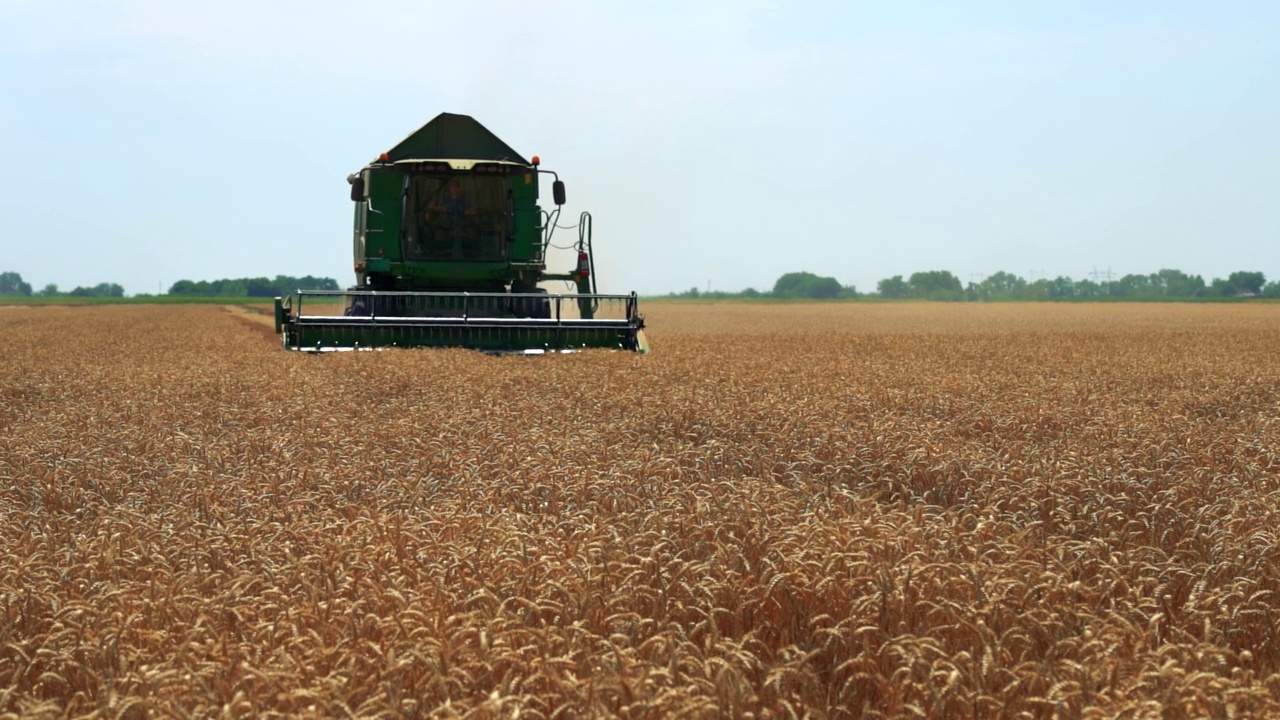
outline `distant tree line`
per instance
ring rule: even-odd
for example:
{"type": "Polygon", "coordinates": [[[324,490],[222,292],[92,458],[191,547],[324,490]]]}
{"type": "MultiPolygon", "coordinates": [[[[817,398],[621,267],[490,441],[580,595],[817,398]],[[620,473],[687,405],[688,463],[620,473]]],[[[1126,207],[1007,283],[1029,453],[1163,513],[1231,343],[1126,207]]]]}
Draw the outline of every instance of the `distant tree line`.
{"type": "Polygon", "coordinates": [[[687,299],[750,299],[763,298],[786,299],[835,299],[870,297],[960,302],[1007,301],[1211,299],[1262,297],[1280,298],[1280,282],[1267,282],[1263,272],[1241,271],[1207,282],[1200,275],[1189,275],[1176,269],[1163,269],[1150,275],[1131,274],[1115,279],[1090,279],[1076,280],[1063,276],[1052,279],[1043,278],[1030,281],[1008,272],[997,272],[978,282],[963,283],[952,272],[941,270],[916,272],[906,278],[898,275],[878,281],[875,292],[860,296],[853,285],[842,285],[836,278],[819,276],[808,272],[790,272],[779,277],[772,290],[759,291],[751,287],[739,292],[690,290],[670,293],[667,297],[687,299]]]}
{"type": "MultiPolygon", "coordinates": [[[[1255,297],[1280,298],[1280,282],[1267,282],[1263,272],[1241,270],[1207,282],[1199,275],[1189,275],[1177,269],[1163,269],[1147,275],[1129,274],[1116,279],[1072,279],[1064,276],[1029,281],[1004,270],[965,285],[951,271],[939,270],[916,272],[905,279],[901,274],[878,281],[876,291],[862,297],[948,301],[1130,300],[1244,298],[1255,297]]],[[[168,295],[195,297],[271,297],[287,295],[296,290],[340,290],[336,279],[279,275],[274,278],[259,277],[202,281],[180,280],[170,287],[168,295]]],[[[837,279],[806,272],[789,272],[779,277],[771,290],[746,289],[738,292],[689,290],[667,295],[673,298],[733,299],[849,299],[861,297],[853,285],[842,285],[837,279]]],[[[124,297],[123,286],[106,282],[90,287],[79,287],[63,292],[52,282],[36,292],[17,272],[0,272],[0,296],[69,297],[124,297]]]]}
{"type": "Polygon", "coordinates": [[[179,280],[170,287],[168,294],[172,295],[204,297],[273,297],[287,295],[297,290],[340,290],[337,280],[329,278],[319,278],[311,276],[297,277],[278,275],[273,280],[264,277],[250,278],[226,279],[203,281],[179,280]]]}
{"type": "Polygon", "coordinates": [[[905,279],[900,275],[882,280],[877,284],[877,294],[884,298],[962,301],[1093,300],[1118,299],[1143,300],[1214,298],[1265,297],[1280,298],[1280,282],[1267,283],[1263,272],[1239,271],[1207,283],[1200,275],[1189,275],[1176,269],[1163,269],[1150,275],[1129,274],[1116,279],[1088,279],[1076,280],[1063,276],[1052,279],[1043,278],[1031,281],[1004,271],[995,273],[978,282],[971,282],[966,286],[949,271],[918,272],[905,279]]]}
{"type": "Polygon", "coordinates": [[[69,291],[61,291],[55,283],[48,284],[42,289],[33,292],[32,286],[23,280],[20,274],[15,272],[2,272],[0,276],[0,296],[57,297],[124,297],[124,288],[118,284],[105,282],[91,287],[77,287],[69,291]]]}
{"type": "MultiPolygon", "coordinates": [[[[319,278],[311,276],[297,277],[278,275],[272,280],[264,277],[202,281],[180,280],[172,285],[167,294],[191,297],[271,297],[287,295],[297,290],[340,290],[337,281],[330,278],[319,278]]],[[[105,282],[91,287],[77,287],[68,291],[62,291],[52,282],[36,292],[17,272],[0,272],[0,296],[55,297],[125,297],[124,288],[118,284],[105,282]]]]}
{"type": "Polygon", "coordinates": [[[759,291],[751,287],[739,292],[713,291],[700,291],[696,286],[684,292],[669,293],[668,297],[679,298],[727,299],[749,299],[764,298],[787,299],[850,299],[858,296],[854,286],[845,286],[833,277],[823,277],[807,272],[790,272],[779,277],[772,290],[759,291]]]}

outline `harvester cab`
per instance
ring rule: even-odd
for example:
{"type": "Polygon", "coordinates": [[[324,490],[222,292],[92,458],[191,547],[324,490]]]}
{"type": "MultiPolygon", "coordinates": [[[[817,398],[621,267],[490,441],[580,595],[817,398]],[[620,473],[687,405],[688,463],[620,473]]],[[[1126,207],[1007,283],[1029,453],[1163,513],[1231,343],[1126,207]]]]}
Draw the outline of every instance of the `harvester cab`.
{"type": "Polygon", "coordinates": [[[345,291],[301,291],[276,301],[276,326],[286,348],[313,351],[386,347],[460,347],[492,352],[544,353],[589,348],[612,348],[644,352],[647,348],[636,296],[599,294],[594,264],[591,215],[583,211],[577,225],[576,262],[564,272],[548,271],[548,253],[566,195],[565,185],[554,172],[541,169],[538,156],[526,160],[470,116],[443,113],[348,178],[354,207],[353,252],[356,285],[345,291]],[[539,175],[551,175],[554,210],[544,211],[539,204],[539,175]],[[563,280],[573,291],[552,295],[540,284],[563,280]]]}

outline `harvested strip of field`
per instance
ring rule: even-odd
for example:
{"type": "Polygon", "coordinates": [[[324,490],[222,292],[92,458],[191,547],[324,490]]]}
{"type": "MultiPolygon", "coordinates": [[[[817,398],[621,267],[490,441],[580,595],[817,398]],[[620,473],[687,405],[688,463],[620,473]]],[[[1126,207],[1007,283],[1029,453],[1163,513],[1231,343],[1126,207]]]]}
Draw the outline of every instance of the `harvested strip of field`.
{"type": "Polygon", "coordinates": [[[7,351],[0,358],[0,716],[508,716],[1143,717],[1263,716],[1280,710],[1280,307],[1263,305],[1010,306],[694,304],[654,303],[647,307],[655,353],[502,358],[452,350],[293,355],[223,308],[197,306],[52,308],[0,316],[7,351]]]}

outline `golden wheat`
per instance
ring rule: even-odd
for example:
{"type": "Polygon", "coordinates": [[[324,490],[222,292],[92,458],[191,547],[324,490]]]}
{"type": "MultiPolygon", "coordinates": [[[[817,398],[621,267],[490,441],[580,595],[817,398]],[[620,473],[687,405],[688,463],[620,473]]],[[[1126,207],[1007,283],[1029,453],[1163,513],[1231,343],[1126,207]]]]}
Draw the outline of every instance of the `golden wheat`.
{"type": "Polygon", "coordinates": [[[420,716],[437,717],[1200,717],[1280,714],[1280,306],[1019,306],[650,304],[652,356],[597,352],[541,358],[498,358],[460,351],[396,351],[309,356],[284,352],[256,320],[211,306],[0,309],[0,684],[0,717],[420,716]]]}

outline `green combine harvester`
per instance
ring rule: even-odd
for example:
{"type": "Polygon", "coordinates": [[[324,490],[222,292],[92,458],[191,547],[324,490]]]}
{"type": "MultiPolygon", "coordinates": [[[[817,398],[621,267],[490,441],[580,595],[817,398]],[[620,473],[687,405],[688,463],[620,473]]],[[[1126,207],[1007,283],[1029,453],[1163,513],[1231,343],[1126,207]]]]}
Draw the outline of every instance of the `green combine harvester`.
{"type": "Polygon", "coordinates": [[[526,160],[470,116],[443,113],[349,178],[355,209],[353,241],[356,285],[347,291],[301,291],[275,302],[275,325],[287,349],[314,351],[369,349],[383,347],[461,347],[496,353],[542,353],[602,347],[647,352],[636,295],[606,295],[597,292],[589,213],[582,213],[577,226],[576,264],[569,272],[547,272],[547,255],[565,197],[564,183],[552,172],[540,169],[538,156],[526,160]],[[555,209],[547,213],[539,205],[539,175],[551,173],[555,209]],[[550,295],[540,283],[566,280],[577,292],[550,295]]]}

